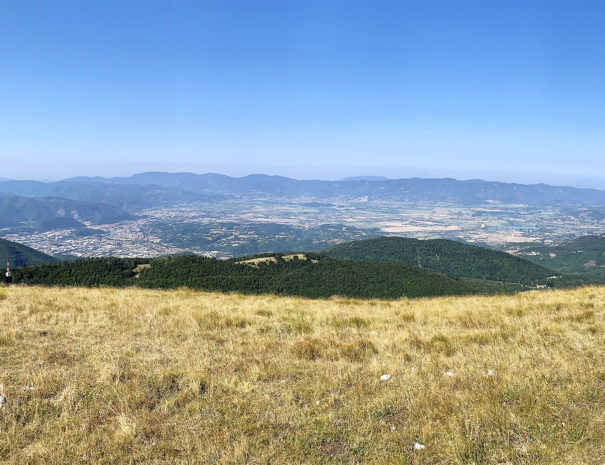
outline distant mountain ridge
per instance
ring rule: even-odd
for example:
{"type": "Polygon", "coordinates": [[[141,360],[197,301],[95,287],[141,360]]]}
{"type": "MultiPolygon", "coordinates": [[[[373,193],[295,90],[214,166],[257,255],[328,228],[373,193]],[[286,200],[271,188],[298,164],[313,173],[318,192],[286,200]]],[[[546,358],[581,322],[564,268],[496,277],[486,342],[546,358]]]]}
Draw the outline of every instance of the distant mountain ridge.
{"type": "Polygon", "coordinates": [[[353,176],[351,177],[347,177],[340,179],[343,181],[384,181],[392,179],[384,176],[353,176]]]}
{"type": "Polygon", "coordinates": [[[0,192],[23,196],[38,197],[54,196],[68,199],[93,201],[107,203],[131,212],[142,209],[185,202],[213,202],[235,197],[266,198],[332,200],[371,200],[413,202],[438,202],[468,205],[496,202],[533,205],[561,205],[578,204],[605,207],[605,190],[535,184],[531,185],[475,180],[459,180],[448,178],[377,179],[363,176],[336,181],[310,180],[299,180],[286,177],[256,174],[240,177],[234,177],[213,173],[203,174],[185,173],[146,172],[127,177],[76,177],[57,182],[19,181],[0,181],[0,192]]]}
{"type": "Polygon", "coordinates": [[[352,179],[336,181],[300,180],[285,177],[254,174],[238,178],[214,173],[204,174],[182,173],[147,172],[127,177],[101,178],[87,178],[83,177],[68,179],[62,182],[149,185],[177,188],[192,192],[247,196],[271,195],[291,198],[305,196],[321,199],[344,198],[363,198],[382,200],[419,201],[440,201],[464,204],[483,203],[489,201],[535,204],[554,203],[580,203],[605,206],[605,190],[555,186],[543,184],[530,185],[479,180],[467,180],[461,181],[449,178],[421,178],[372,180],[364,179],[352,179]]]}
{"type": "Polygon", "coordinates": [[[102,182],[97,178],[92,178],[88,181],[68,181],[50,182],[28,181],[0,181],[0,193],[4,193],[30,197],[59,197],[64,199],[104,203],[120,209],[132,212],[147,208],[165,205],[171,205],[181,202],[194,202],[215,201],[225,199],[225,194],[211,194],[188,191],[172,186],[161,186],[150,183],[136,183],[102,182]]]}

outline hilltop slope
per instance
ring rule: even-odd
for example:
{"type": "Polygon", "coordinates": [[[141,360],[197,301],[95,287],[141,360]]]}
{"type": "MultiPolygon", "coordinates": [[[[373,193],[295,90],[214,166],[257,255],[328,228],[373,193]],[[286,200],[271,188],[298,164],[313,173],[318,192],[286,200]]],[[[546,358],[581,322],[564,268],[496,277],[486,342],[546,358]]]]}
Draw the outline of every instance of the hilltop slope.
{"type": "Polygon", "coordinates": [[[113,184],[103,184],[92,182],[62,182],[14,181],[0,181],[0,192],[4,192],[29,197],[55,197],[74,200],[96,204],[103,204],[122,210],[122,214],[147,208],[165,205],[172,205],[179,202],[198,202],[202,201],[211,202],[224,199],[225,195],[213,194],[202,194],[183,190],[176,187],[163,187],[151,184],[147,185],[113,184]]]}
{"type": "Polygon", "coordinates": [[[2,265],[6,257],[10,257],[11,267],[17,267],[39,265],[51,263],[58,261],[56,258],[38,251],[30,247],[3,239],[0,239],[0,258],[2,265]]]}
{"type": "Polygon", "coordinates": [[[0,462],[7,464],[112,463],[321,464],[479,464],[602,465],[605,460],[605,356],[605,287],[591,287],[568,291],[529,292],[514,296],[441,298],[384,302],[343,299],[318,300],[133,289],[32,288],[15,286],[0,291],[0,391],[6,400],[0,410],[0,462]],[[414,449],[415,442],[426,448],[414,449]]]}
{"type": "Polygon", "coordinates": [[[98,202],[64,199],[66,198],[53,197],[35,198],[0,194],[0,228],[11,228],[18,227],[36,230],[45,230],[60,227],[85,227],[79,220],[89,221],[95,224],[111,223],[131,218],[126,212],[114,206],[98,202]]]}
{"type": "Polygon", "coordinates": [[[336,259],[382,262],[400,262],[456,277],[466,277],[494,281],[518,283],[529,285],[548,283],[547,278],[557,274],[551,270],[510,254],[485,248],[442,239],[426,240],[398,237],[381,237],[336,245],[321,252],[336,259]]]}

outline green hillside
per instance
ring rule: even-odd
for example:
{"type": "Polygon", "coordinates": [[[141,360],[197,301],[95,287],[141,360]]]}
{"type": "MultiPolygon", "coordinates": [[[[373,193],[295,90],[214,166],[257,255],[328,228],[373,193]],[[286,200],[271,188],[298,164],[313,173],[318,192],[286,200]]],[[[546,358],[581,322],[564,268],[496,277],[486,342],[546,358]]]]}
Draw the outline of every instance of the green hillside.
{"type": "Polygon", "coordinates": [[[14,282],[25,284],[97,286],[135,286],[166,289],[184,286],[207,291],[238,292],[246,294],[274,294],[317,298],[337,295],[349,297],[372,298],[389,298],[473,294],[492,294],[519,290],[519,287],[501,286],[486,286],[482,283],[458,279],[401,263],[387,262],[383,263],[335,260],[329,257],[309,253],[288,255],[278,254],[244,260],[219,260],[195,256],[177,256],[159,259],[89,259],[23,268],[15,271],[14,282]]]}
{"type": "Polygon", "coordinates": [[[85,226],[79,221],[90,221],[94,224],[100,224],[116,222],[131,218],[125,211],[111,205],[97,202],[76,200],[54,197],[34,198],[10,195],[0,193],[0,228],[40,231],[51,230],[57,228],[81,228],[85,226]]]}
{"type": "Polygon", "coordinates": [[[337,245],[321,252],[336,259],[382,262],[400,262],[460,278],[470,278],[527,285],[546,284],[555,280],[549,278],[557,274],[549,269],[507,253],[443,239],[425,240],[397,237],[382,237],[337,245]]]}
{"type": "Polygon", "coordinates": [[[586,279],[602,282],[605,282],[605,235],[597,236],[590,235],[578,238],[558,245],[546,246],[540,246],[525,248],[517,252],[518,255],[526,259],[559,272],[563,273],[576,275],[586,279]]]}
{"type": "Polygon", "coordinates": [[[2,239],[0,239],[0,258],[2,265],[6,257],[10,257],[11,267],[17,267],[46,264],[58,261],[53,257],[21,244],[2,239]]]}

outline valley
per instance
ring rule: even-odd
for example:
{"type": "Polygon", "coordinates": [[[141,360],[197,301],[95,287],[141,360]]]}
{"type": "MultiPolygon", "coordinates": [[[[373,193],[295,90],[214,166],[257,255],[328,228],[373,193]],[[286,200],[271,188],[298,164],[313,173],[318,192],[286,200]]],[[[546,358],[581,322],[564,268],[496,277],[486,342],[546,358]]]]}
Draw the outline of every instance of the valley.
{"type": "Polygon", "coordinates": [[[373,200],[346,201],[335,199],[318,201],[306,198],[297,200],[273,198],[251,199],[244,198],[206,203],[179,203],[175,205],[151,208],[133,212],[131,218],[111,223],[99,224],[83,221],[83,228],[59,228],[43,231],[22,231],[6,228],[0,234],[6,239],[22,243],[48,254],[87,257],[115,256],[120,257],[139,256],[150,257],[181,253],[192,253],[222,258],[273,251],[318,250],[338,243],[384,235],[403,236],[424,239],[440,237],[497,248],[516,250],[529,245],[559,243],[585,234],[599,234],[605,231],[605,217],[586,207],[534,206],[493,202],[471,206],[443,203],[439,204],[373,200]]]}

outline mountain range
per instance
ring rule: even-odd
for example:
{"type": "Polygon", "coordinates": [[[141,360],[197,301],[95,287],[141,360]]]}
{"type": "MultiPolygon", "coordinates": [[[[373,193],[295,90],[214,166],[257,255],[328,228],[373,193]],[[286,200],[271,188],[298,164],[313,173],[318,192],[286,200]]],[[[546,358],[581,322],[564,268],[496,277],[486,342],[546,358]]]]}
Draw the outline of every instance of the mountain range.
{"type": "MultiPolygon", "coordinates": [[[[475,180],[433,179],[385,179],[378,177],[359,177],[335,181],[303,180],[258,174],[238,178],[217,174],[146,172],[127,177],[78,177],[56,182],[24,181],[0,181],[0,229],[5,238],[22,242],[50,253],[83,256],[127,256],[194,252],[220,257],[230,257],[263,252],[286,252],[292,250],[318,251],[330,245],[387,234],[404,234],[424,239],[440,237],[504,248],[518,241],[518,248],[532,247],[521,242],[558,242],[580,234],[600,234],[605,220],[605,191],[543,185],[526,185],[475,180]]],[[[559,262],[532,250],[518,254],[541,265],[548,264],[558,270],[559,262]]],[[[586,276],[595,279],[602,271],[599,257],[591,257],[582,262],[586,276]]],[[[403,263],[414,264],[409,257],[403,263]]]]}
{"type": "Polygon", "coordinates": [[[605,206],[605,190],[552,186],[541,184],[529,185],[478,180],[432,179],[417,178],[401,179],[378,179],[356,178],[338,181],[300,180],[285,177],[255,174],[237,178],[219,174],[147,172],[127,177],[76,177],[57,182],[19,181],[0,181],[0,192],[36,197],[55,196],[71,199],[103,202],[131,211],[152,206],[177,202],[210,201],[232,196],[259,197],[334,199],[351,199],[390,200],[417,202],[447,202],[465,205],[493,202],[518,203],[531,205],[554,204],[579,204],[605,206]]]}
{"type": "Polygon", "coordinates": [[[56,182],[24,181],[0,181],[0,193],[4,193],[30,197],[56,197],[87,202],[103,203],[129,212],[133,212],[152,207],[170,205],[182,202],[204,202],[221,200],[226,197],[221,194],[212,194],[196,192],[179,188],[174,186],[162,186],[151,183],[126,183],[114,182],[100,183],[93,179],[86,181],[69,180],[56,182]]]}

